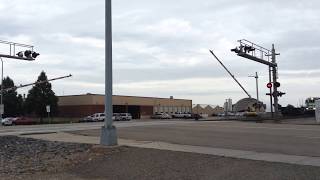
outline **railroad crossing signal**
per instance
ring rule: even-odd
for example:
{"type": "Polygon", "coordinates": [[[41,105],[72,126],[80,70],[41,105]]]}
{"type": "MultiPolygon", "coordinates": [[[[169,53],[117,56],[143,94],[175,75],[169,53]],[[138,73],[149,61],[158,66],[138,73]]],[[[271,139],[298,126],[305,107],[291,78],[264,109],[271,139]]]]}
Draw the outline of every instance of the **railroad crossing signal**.
{"type": "Polygon", "coordinates": [[[286,93],[279,91],[271,93],[266,93],[267,96],[280,97],[281,97],[286,94],[286,93]]]}
{"type": "Polygon", "coordinates": [[[267,88],[271,89],[273,86],[271,82],[270,81],[267,85],[267,88]]]}

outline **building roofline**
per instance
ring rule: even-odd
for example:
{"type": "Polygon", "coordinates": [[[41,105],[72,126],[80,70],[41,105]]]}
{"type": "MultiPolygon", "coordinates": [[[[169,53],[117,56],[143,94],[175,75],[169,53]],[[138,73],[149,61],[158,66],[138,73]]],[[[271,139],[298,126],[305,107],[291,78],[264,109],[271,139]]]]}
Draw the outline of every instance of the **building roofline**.
{"type": "MultiPolygon", "coordinates": [[[[58,97],[69,97],[84,96],[104,96],[104,94],[96,94],[89,93],[85,94],[74,95],[70,95],[56,96],[58,97]]],[[[169,98],[152,97],[140,96],[136,96],[120,95],[112,95],[115,96],[122,97],[126,97],[141,98],[146,98],[161,99],[171,99],[169,98]]],[[[180,99],[172,98],[175,100],[179,100],[192,101],[191,99],[180,99]]]]}

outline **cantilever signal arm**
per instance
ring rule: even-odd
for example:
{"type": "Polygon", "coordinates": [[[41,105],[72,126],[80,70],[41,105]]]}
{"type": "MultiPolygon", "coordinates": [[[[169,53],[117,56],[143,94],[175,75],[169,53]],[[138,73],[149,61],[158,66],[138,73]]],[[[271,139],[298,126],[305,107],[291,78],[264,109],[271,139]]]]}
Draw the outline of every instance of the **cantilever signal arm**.
{"type": "Polygon", "coordinates": [[[22,84],[18,86],[14,86],[9,88],[3,89],[2,91],[6,92],[14,90],[25,87],[34,85],[39,84],[45,83],[48,82],[62,79],[72,77],[71,73],[70,75],[60,77],[47,80],[43,81],[36,81],[35,83],[31,83],[22,85],[22,84]]]}

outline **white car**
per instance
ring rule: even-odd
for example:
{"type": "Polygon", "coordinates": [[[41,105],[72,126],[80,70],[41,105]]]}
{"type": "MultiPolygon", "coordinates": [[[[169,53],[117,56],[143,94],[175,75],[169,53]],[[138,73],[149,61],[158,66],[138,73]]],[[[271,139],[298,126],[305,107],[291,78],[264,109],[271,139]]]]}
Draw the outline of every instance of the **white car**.
{"type": "Polygon", "coordinates": [[[172,116],[166,113],[157,113],[152,116],[150,117],[153,119],[171,119],[172,117],[172,116]]]}
{"type": "Polygon", "coordinates": [[[188,119],[186,118],[190,118],[193,116],[189,113],[177,112],[173,114],[172,117],[175,118],[183,118],[188,119]]]}
{"type": "Polygon", "coordinates": [[[132,117],[130,113],[114,113],[114,117],[113,115],[115,121],[128,121],[132,120],[132,117]]]}
{"type": "Polygon", "coordinates": [[[105,114],[103,113],[97,113],[91,116],[93,116],[93,121],[104,121],[105,119],[105,114]]]}
{"type": "Polygon", "coordinates": [[[14,118],[10,117],[6,117],[8,118],[5,118],[1,120],[1,124],[4,126],[9,126],[13,125],[14,118]]]}

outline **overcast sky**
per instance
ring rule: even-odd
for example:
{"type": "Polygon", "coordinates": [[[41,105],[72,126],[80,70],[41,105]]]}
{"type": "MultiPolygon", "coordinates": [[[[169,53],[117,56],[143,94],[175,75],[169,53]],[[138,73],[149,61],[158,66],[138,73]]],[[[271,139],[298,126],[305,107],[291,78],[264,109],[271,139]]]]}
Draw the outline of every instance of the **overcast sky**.
{"type": "MultiPolygon", "coordinates": [[[[113,10],[114,94],[122,95],[162,97],[172,96],[179,98],[192,99],[193,103],[214,104],[222,105],[226,98],[232,98],[234,102],[246,96],[238,86],[211,55],[207,49],[213,49],[216,54],[235,75],[252,96],[255,96],[255,79],[247,77],[257,71],[260,76],[260,98],[268,104],[267,90],[268,74],[268,67],[237,56],[229,51],[236,46],[239,39],[247,39],[270,49],[273,43],[281,56],[278,57],[280,90],[288,93],[280,99],[280,104],[286,105],[290,103],[296,105],[303,99],[310,96],[319,96],[320,82],[320,1],[316,0],[303,1],[299,0],[268,0],[264,1],[252,0],[203,0],[199,1],[189,0],[113,0],[113,10]]],[[[104,0],[28,0],[0,0],[0,39],[34,45],[36,50],[42,54],[33,62],[24,62],[6,59],[4,63],[4,76],[10,76],[18,85],[35,81],[40,72],[44,70],[49,78],[66,75],[71,73],[74,77],[68,79],[52,82],[56,95],[71,95],[89,93],[104,93],[104,0]]],[[[28,88],[19,90],[20,93],[26,93],[28,88]]]]}

